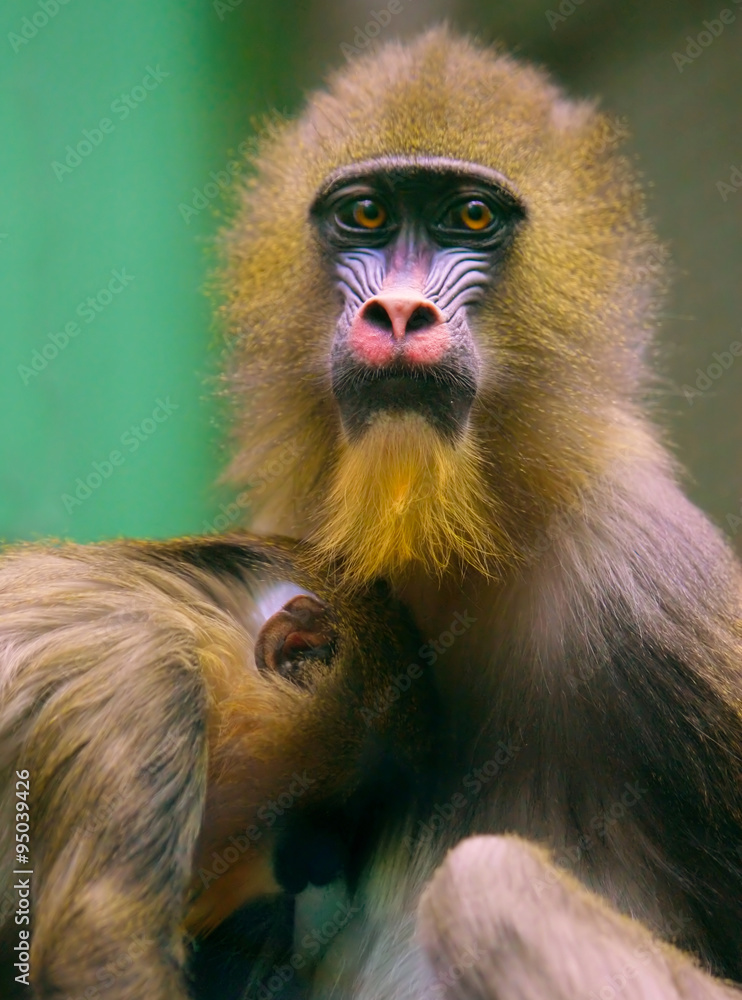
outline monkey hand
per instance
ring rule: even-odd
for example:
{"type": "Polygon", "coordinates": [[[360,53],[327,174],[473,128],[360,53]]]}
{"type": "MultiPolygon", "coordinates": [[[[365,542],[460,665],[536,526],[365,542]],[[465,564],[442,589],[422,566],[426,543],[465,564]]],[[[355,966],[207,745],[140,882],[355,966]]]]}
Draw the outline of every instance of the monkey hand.
{"type": "Polygon", "coordinates": [[[529,1000],[535,996],[558,1000],[572,1000],[576,997],[620,997],[625,1000],[731,1000],[742,993],[700,969],[689,956],[655,939],[640,922],[623,916],[552,863],[546,852],[515,836],[480,836],[467,839],[451,851],[434,876],[421,901],[418,912],[418,934],[437,982],[435,996],[451,1000],[529,1000]]]}

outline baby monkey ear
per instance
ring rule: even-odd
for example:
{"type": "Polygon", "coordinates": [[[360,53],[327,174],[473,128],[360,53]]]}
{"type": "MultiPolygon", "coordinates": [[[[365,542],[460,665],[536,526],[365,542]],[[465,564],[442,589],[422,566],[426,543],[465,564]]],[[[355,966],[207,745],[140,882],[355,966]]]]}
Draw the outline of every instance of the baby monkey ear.
{"type": "Polygon", "coordinates": [[[301,684],[303,680],[303,668],[310,663],[319,662],[329,664],[333,656],[337,637],[331,610],[328,605],[312,595],[298,595],[290,600],[264,623],[257,636],[255,647],[255,663],[260,672],[275,673],[301,684]]]}

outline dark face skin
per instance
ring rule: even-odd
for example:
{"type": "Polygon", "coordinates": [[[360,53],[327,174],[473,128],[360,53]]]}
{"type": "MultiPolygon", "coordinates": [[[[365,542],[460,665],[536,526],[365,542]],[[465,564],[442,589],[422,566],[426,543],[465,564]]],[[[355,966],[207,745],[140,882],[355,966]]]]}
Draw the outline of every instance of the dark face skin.
{"type": "Polygon", "coordinates": [[[414,411],[424,416],[446,437],[455,438],[463,432],[480,382],[481,364],[467,315],[493,280],[526,212],[509,182],[496,172],[477,165],[438,158],[390,157],[346,167],[329,177],[312,207],[312,217],[329,263],[336,277],[343,304],[331,351],[332,386],[347,435],[358,438],[380,412],[414,411]]]}

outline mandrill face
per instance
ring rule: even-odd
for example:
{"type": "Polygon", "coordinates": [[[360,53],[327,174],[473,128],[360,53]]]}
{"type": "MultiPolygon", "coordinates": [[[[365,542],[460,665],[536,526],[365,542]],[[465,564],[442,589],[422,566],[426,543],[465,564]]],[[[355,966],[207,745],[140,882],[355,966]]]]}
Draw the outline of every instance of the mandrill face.
{"type": "Polygon", "coordinates": [[[342,299],[343,311],[337,323],[330,355],[332,391],[337,401],[344,430],[350,439],[360,439],[379,416],[419,414],[444,438],[461,438],[480,383],[482,362],[469,324],[469,308],[480,301],[513,239],[524,210],[506,179],[480,166],[438,157],[383,157],[336,170],[324,184],[312,208],[313,221],[342,299]]]}
{"type": "Polygon", "coordinates": [[[537,70],[436,29],[406,47],[392,42],[372,58],[355,61],[311,99],[305,113],[264,146],[242,194],[242,208],[227,238],[224,317],[236,343],[229,377],[240,412],[232,474],[241,485],[254,485],[252,527],[313,539],[326,561],[341,560],[348,578],[360,583],[379,575],[399,579],[417,568],[438,576],[454,565],[496,576],[514,566],[555,508],[576,503],[616,454],[647,447],[632,407],[645,372],[640,354],[653,322],[658,253],[630,167],[615,151],[610,124],[589,105],[569,101],[537,70]]]}

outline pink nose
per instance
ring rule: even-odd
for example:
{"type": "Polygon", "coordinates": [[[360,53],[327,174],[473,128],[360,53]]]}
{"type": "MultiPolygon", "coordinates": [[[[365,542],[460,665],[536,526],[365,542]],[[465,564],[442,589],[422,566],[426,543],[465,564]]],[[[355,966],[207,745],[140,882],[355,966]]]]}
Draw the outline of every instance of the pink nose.
{"type": "Polygon", "coordinates": [[[443,315],[437,306],[412,289],[396,288],[373,297],[363,305],[353,320],[349,334],[349,345],[360,360],[373,365],[382,365],[400,357],[412,363],[436,363],[450,346],[450,334],[443,315]]]}
{"type": "Polygon", "coordinates": [[[391,334],[394,341],[402,341],[408,334],[425,330],[445,321],[438,307],[414,291],[398,290],[376,296],[367,301],[360,311],[359,318],[371,326],[391,334]]]}

